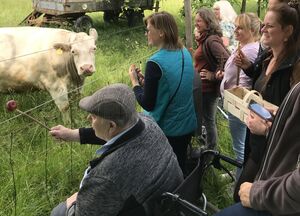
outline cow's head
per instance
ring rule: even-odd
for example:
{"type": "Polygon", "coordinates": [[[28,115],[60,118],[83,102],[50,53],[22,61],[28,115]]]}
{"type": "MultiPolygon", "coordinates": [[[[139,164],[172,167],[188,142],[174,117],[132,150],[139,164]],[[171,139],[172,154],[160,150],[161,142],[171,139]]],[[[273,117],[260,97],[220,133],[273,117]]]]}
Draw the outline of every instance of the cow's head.
{"type": "Polygon", "coordinates": [[[70,43],[69,44],[59,43],[54,44],[54,48],[57,50],[61,50],[64,52],[69,52],[72,56],[79,76],[88,76],[92,75],[95,71],[96,70],[95,65],[95,55],[96,47],[95,43],[98,37],[97,31],[93,28],[91,28],[88,36],[87,34],[82,32],[78,33],[72,33],[72,35],[70,38],[70,43]]]}

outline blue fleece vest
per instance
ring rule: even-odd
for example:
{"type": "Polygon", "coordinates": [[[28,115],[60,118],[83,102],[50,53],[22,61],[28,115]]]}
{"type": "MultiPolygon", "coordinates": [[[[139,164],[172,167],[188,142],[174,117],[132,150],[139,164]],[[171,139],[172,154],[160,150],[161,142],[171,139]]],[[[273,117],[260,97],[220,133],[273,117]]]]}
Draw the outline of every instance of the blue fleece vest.
{"type": "Polygon", "coordinates": [[[162,71],[162,75],[159,81],[156,103],[153,110],[145,113],[153,117],[163,131],[168,136],[179,136],[187,134],[195,130],[196,126],[196,118],[193,101],[193,82],[194,70],[191,56],[186,48],[182,49],[184,56],[184,67],[182,79],[180,86],[176,94],[168,108],[167,106],[171,98],[174,94],[178,85],[179,85],[182,69],[182,55],[181,50],[171,50],[161,49],[147,60],[157,63],[162,71]]]}

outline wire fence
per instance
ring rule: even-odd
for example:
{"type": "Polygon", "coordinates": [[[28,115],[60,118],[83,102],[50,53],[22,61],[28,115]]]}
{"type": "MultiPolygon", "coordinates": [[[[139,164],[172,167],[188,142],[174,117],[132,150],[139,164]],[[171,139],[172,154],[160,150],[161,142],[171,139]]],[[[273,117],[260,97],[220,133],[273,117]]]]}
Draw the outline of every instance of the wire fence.
{"type": "MultiPolygon", "coordinates": [[[[7,135],[9,135],[9,163],[10,171],[12,178],[12,194],[11,194],[13,202],[13,212],[15,216],[18,215],[19,211],[18,205],[20,205],[18,198],[18,193],[19,193],[17,184],[18,178],[16,174],[16,164],[14,160],[14,148],[16,140],[17,134],[26,134],[31,130],[29,130],[30,127],[36,123],[32,122],[20,127],[16,131],[16,127],[8,129],[13,131],[8,131],[7,135]]],[[[45,191],[48,203],[51,203],[50,198],[48,191],[49,173],[48,169],[49,163],[48,159],[49,155],[48,153],[49,149],[48,135],[45,131],[43,142],[45,146],[44,153],[44,179],[45,191]]],[[[1,59],[0,63],[5,62],[10,62],[10,63],[26,56],[31,56],[40,53],[49,52],[55,48],[48,49],[37,51],[13,57],[14,58],[1,59]]],[[[69,148],[69,159],[70,173],[69,177],[71,182],[73,178],[73,172],[74,168],[73,164],[74,162],[74,158],[73,143],[70,143],[69,148]]],[[[101,80],[101,76],[83,84],[83,85],[69,90],[66,94],[70,94],[78,91],[85,87],[90,86],[101,80]]],[[[25,113],[29,113],[45,107],[54,101],[57,98],[52,98],[52,99],[39,104],[23,112],[25,113]]],[[[127,63],[128,67],[133,62],[139,62],[143,61],[154,53],[152,52],[137,59],[133,57],[128,59],[123,65],[127,63]]],[[[1,122],[0,123],[1,128],[5,128],[5,125],[13,120],[18,118],[22,116],[22,114],[18,114],[1,122]]],[[[143,26],[132,28],[116,32],[113,34],[122,34],[131,31],[135,29],[139,29],[143,26]]],[[[109,39],[113,35],[106,35],[106,37],[102,37],[102,40],[109,39]]],[[[112,69],[112,72],[116,72],[120,70],[120,68],[116,67],[112,69]]],[[[71,104],[78,100],[78,99],[69,99],[71,104]]],[[[32,141],[35,139],[33,136],[32,141]]],[[[5,135],[1,137],[5,138],[5,135]]]]}
{"type": "MultiPolygon", "coordinates": [[[[12,194],[13,206],[14,210],[13,211],[15,216],[18,215],[18,200],[17,179],[14,158],[13,159],[14,143],[15,135],[21,131],[26,131],[35,123],[31,122],[31,123],[20,128],[18,128],[18,131],[9,131],[8,134],[10,134],[9,160],[10,171],[12,178],[12,194]]],[[[43,141],[45,146],[44,153],[44,177],[45,191],[46,195],[49,205],[52,205],[48,189],[49,185],[49,172],[48,168],[49,164],[49,143],[47,131],[45,133],[43,141]]],[[[73,152],[74,147],[73,143],[70,143],[69,148],[69,165],[70,173],[69,177],[72,181],[74,170],[74,150],[73,152]]],[[[69,90],[66,94],[70,94],[78,91],[88,86],[91,86],[101,80],[101,76],[92,80],[83,84],[84,85],[69,90]]],[[[14,61],[20,58],[27,56],[33,55],[44,52],[49,52],[55,48],[49,48],[51,49],[42,50],[18,56],[12,58],[4,59],[0,60],[0,62],[14,61]]],[[[154,51],[138,58],[128,58],[126,62],[122,64],[128,66],[133,62],[142,62],[150,56],[156,51],[154,51]]],[[[39,104],[23,112],[25,113],[29,113],[38,109],[43,108],[53,102],[57,98],[52,98],[52,99],[39,104]]],[[[13,120],[18,118],[22,116],[22,114],[18,114],[1,122],[0,121],[0,126],[4,126],[13,120]]],[[[114,32],[114,34],[122,34],[133,30],[142,28],[144,26],[137,26],[139,27],[132,28],[125,30],[114,32]]],[[[222,110],[221,106],[218,106],[218,110],[223,117],[227,119],[227,114],[222,110]]],[[[110,70],[115,73],[121,69],[125,71],[126,69],[116,67],[110,70]]],[[[108,39],[113,36],[113,33],[102,38],[104,40],[108,39]]],[[[76,99],[69,99],[71,104],[77,102],[78,98],[76,99]]]]}
{"type": "MultiPolygon", "coordinates": [[[[38,105],[28,110],[24,111],[25,115],[26,114],[40,108],[45,106],[54,101],[58,98],[64,95],[72,93],[77,92],[86,86],[90,86],[95,83],[101,79],[101,77],[99,77],[89,82],[85,82],[82,86],[77,87],[70,90],[66,93],[58,96],[58,97],[52,99],[38,105]]],[[[38,53],[50,51],[54,49],[55,48],[51,48],[49,49],[43,50],[34,52],[11,58],[0,60],[0,63],[6,61],[13,61],[19,58],[26,56],[34,55],[38,53]]],[[[147,57],[151,56],[154,52],[151,53],[141,57],[139,59],[133,58],[135,59],[130,58],[127,62],[128,62],[127,65],[129,65],[133,62],[141,62],[147,58],[147,57]]],[[[134,27],[129,29],[116,32],[113,34],[121,34],[125,32],[128,32],[133,30],[142,28],[144,26],[137,26],[139,27],[134,27]]],[[[10,121],[19,117],[23,115],[21,114],[17,114],[16,116],[12,117],[1,122],[0,121],[0,126],[9,122],[10,121]]],[[[120,68],[114,68],[113,67],[112,72],[117,72],[120,68]]],[[[113,35],[109,35],[105,37],[108,39],[113,35]]],[[[72,102],[72,100],[69,101],[72,102]]]]}

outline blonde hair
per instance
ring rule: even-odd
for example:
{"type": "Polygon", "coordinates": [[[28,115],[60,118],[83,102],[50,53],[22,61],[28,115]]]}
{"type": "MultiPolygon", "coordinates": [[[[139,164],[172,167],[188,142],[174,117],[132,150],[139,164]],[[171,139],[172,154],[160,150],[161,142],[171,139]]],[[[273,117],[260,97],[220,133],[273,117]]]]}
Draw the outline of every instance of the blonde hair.
{"type": "Polygon", "coordinates": [[[254,40],[255,41],[259,41],[261,36],[260,33],[261,22],[258,16],[254,13],[244,13],[239,15],[238,15],[235,20],[236,25],[237,24],[244,29],[250,31],[254,40]]]}
{"type": "Polygon", "coordinates": [[[237,15],[234,9],[230,3],[231,2],[229,2],[225,0],[221,0],[214,3],[213,8],[217,8],[216,7],[220,8],[220,17],[222,21],[224,21],[234,23],[235,19],[236,19],[237,15]]]}

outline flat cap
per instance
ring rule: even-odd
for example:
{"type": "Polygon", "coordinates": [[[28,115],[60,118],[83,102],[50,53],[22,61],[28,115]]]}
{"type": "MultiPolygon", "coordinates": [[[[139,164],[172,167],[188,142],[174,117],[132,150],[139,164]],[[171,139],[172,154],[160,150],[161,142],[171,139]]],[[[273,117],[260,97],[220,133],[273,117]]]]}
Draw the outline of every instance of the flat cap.
{"type": "Polygon", "coordinates": [[[126,121],[130,119],[134,115],[136,115],[135,104],[136,102],[134,93],[131,88],[127,85],[119,83],[115,83],[117,84],[112,84],[105,87],[97,91],[92,95],[81,99],[79,103],[79,107],[86,111],[90,113],[109,120],[118,120],[122,119],[126,121]]]}

